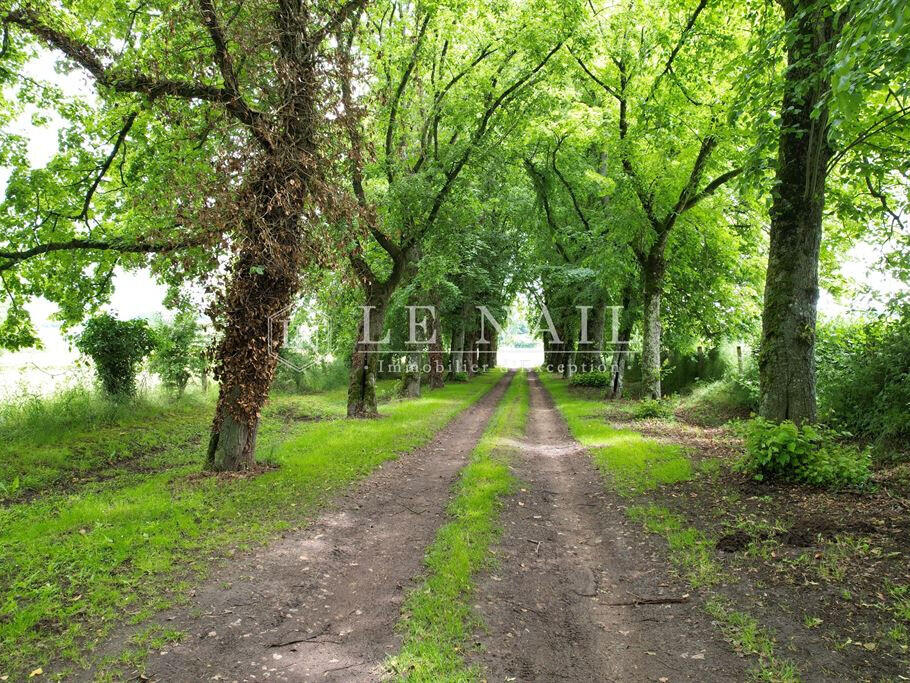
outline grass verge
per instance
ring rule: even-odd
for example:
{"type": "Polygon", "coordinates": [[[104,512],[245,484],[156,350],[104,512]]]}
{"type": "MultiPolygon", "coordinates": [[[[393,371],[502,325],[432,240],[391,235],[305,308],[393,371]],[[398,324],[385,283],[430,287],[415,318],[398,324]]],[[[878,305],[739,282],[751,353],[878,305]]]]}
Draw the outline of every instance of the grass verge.
{"type": "Polygon", "coordinates": [[[469,464],[462,470],[453,501],[447,510],[451,520],[439,530],[426,555],[427,576],[423,584],[409,594],[404,607],[400,627],[404,632],[404,641],[400,653],[386,663],[401,680],[420,682],[480,680],[480,673],[467,665],[462,655],[465,643],[476,621],[468,601],[473,585],[473,576],[488,560],[488,550],[498,531],[497,520],[502,498],[515,484],[506,460],[510,447],[503,444],[503,439],[516,439],[523,433],[528,411],[528,386],[525,373],[516,376],[473,452],[469,464]]]}
{"type": "MultiPolygon", "coordinates": [[[[634,431],[617,429],[604,422],[604,403],[570,391],[567,383],[542,372],[540,379],[553,398],[575,438],[587,448],[595,464],[614,491],[627,498],[637,498],[661,486],[688,480],[694,476],[694,469],[683,447],[649,440],[634,431]]],[[[754,679],[786,683],[799,680],[795,665],[775,655],[773,637],[749,615],[735,610],[719,595],[710,589],[724,580],[721,569],[714,556],[714,543],[699,530],[687,524],[683,518],[664,507],[648,502],[628,506],[626,515],[642,524],[649,532],[662,536],[668,543],[671,561],[676,569],[694,589],[703,589],[708,597],[705,608],[718,624],[726,639],[741,653],[759,657],[759,663],[752,673],[754,679]]]]}
{"type": "MultiPolygon", "coordinates": [[[[258,455],[280,466],[257,477],[199,476],[201,447],[167,444],[167,435],[172,426],[166,417],[148,427],[158,432],[165,448],[153,456],[164,460],[161,468],[145,467],[75,488],[67,488],[0,507],[0,675],[17,681],[41,667],[46,676],[67,677],[61,662],[86,665],[89,652],[116,624],[126,620],[137,624],[184,595],[187,587],[204,575],[214,560],[255,543],[265,541],[277,531],[304,523],[328,496],[370,472],[378,465],[426,442],[453,417],[483,395],[502,375],[491,373],[466,384],[451,385],[415,401],[394,402],[383,406],[381,420],[286,420],[282,411],[309,411],[308,401],[316,400],[329,416],[344,414],[344,391],[332,392],[320,397],[282,397],[271,405],[263,423],[258,455]]],[[[139,427],[125,418],[103,428],[130,432],[139,427]]],[[[198,413],[195,429],[207,430],[210,412],[198,413]]],[[[78,430],[72,429],[64,444],[77,441],[78,430]]],[[[0,458],[8,466],[9,455],[4,451],[0,458]]]]}

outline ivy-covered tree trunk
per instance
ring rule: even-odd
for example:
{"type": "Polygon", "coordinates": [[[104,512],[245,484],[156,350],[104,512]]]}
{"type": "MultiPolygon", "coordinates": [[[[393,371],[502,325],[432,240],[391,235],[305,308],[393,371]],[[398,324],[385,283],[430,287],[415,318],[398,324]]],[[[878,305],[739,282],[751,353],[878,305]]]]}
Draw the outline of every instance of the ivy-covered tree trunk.
{"type": "Polygon", "coordinates": [[[772,201],[769,256],[765,290],[759,363],[761,396],[759,413],[765,418],[780,421],[789,419],[798,424],[816,421],[816,383],[814,353],[818,286],[818,268],[827,166],[832,154],[827,138],[828,109],[824,102],[826,87],[824,74],[833,36],[832,11],[828,2],[788,0],[782,3],[787,20],[793,23],[788,39],[788,63],[781,117],[778,161],[772,201]]]}
{"type": "Polygon", "coordinates": [[[255,243],[256,227],[249,229],[254,239],[250,239],[235,261],[225,301],[215,315],[222,322],[223,334],[216,351],[215,375],[221,385],[207,453],[207,469],[214,471],[237,471],[250,469],[253,465],[260,412],[267,398],[277,362],[278,351],[283,340],[280,335],[269,335],[269,317],[278,314],[290,304],[298,286],[298,275],[301,251],[296,230],[296,219],[282,217],[268,226],[268,237],[282,240],[287,247],[281,256],[267,254],[265,234],[255,243]]]}
{"type": "Polygon", "coordinates": [[[665,265],[661,249],[652,249],[652,252],[644,262],[642,271],[643,287],[642,374],[643,395],[660,400],[662,395],[661,384],[661,353],[662,333],[661,314],[662,290],[665,265]]]}
{"type": "Polygon", "coordinates": [[[490,331],[491,337],[489,347],[487,362],[488,367],[492,369],[498,367],[497,353],[498,355],[498,333],[494,330],[490,331]]]}
{"type": "Polygon", "coordinates": [[[365,329],[363,317],[358,325],[358,331],[352,355],[348,391],[347,416],[355,418],[372,418],[378,416],[378,408],[376,400],[376,376],[378,361],[378,349],[384,325],[384,321],[390,297],[383,288],[378,291],[369,291],[364,305],[373,307],[369,310],[369,329],[365,329]]]}

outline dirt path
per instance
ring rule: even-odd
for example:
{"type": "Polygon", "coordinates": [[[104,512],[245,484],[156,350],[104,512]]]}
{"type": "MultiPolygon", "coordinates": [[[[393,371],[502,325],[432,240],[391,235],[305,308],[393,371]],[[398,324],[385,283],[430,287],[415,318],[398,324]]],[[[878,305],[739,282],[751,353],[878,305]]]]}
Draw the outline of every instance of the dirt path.
{"type": "Polygon", "coordinates": [[[499,566],[480,579],[474,601],[486,627],[476,637],[483,647],[479,659],[490,681],[705,681],[744,680],[747,663],[735,656],[702,610],[688,598],[686,588],[669,576],[664,549],[625,518],[622,499],[604,490],[603,481],[581,446],[570,436],[568,428],[536,376],[530,376],[531,406],[525,443],[513,462],[513,472],[521,481],[521,489],[507,501],[502,514],[503,534],[496,550],[499,566]],[[654,604],[633,604],[648,599],[654,604]]]}
{"type": "Polygon", "coordinates": [[[426,446],[381,467],[302,532],[288,536],[218,572],[202,587],[190,604],[160,616],[159,623],[188,633],[182,642],[150,655],[146,671],[147,679],[164,682],[217,680],[236,681],[280,680],[358,681],[378,680],[383,673],[382,662],[400,643],[394,628],[410,581],[420,573],[425,549],[442,523],[454,480],[480,436],[513,376],[509,374],[478,402],[456,418],[426,446]]]}

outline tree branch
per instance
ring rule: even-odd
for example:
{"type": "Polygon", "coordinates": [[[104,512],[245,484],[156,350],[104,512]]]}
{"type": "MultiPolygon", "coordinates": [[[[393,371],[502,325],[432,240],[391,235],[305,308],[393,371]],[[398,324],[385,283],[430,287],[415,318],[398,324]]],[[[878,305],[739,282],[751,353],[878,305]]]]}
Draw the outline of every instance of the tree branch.
{"type": "Polygon", "coordinates": [[[584,226],[586,231],[591,235],[591,228],[588,220],[581,209],[576,196],[571,186],[558,167],[556,157],[562,141],[560,141],[553,153],[552,160],[552,166],[553,170],[567,191],[570,196],[575,212],[584,226]]]}
{"type": "Polygon", "coordinates": [[[697,20],[700,14],[708,4],[708,0],[701,0],[690,17],[677,42],[670,54],[664,68],[652,83],[648,96],[645,98],[644,103],[647,103],[655,93],[657,86],[664,75],[671,70],[673,61],[683,46],[690,32],[697,20]]]}
{"type": "Polygon", "coordinates": [[[419,54],[430,18],[429,12],[420,26],[415,45],[408,63],[399,82],[390,104],[390,110],[385,139],[385,160],[387,180],[393,183],[394,176],[393,167],[391,159],[395,126],[400,100],[418,60],[419,54]]]}
{"type": "MultiPolygon", "coordinates": [[[[445,86],[439,91],[425,120],[420,136],[421,141],[425,140],[428,134],[429,126],[438,120],[437,115],[440,105],[445,96],[453,86],[479,64],[487,57],[496,51],[487,44],[481,51],[475,59],[468,65],[447,82],[445,86]]],[[[424,145],[419,157],[412,170],[415,172],[419,171],[425,161],[426,157],[425,149],[426,145],[424,145]]]]}
{"type": "Polygon", "coordinates": [[[32,10],[14,10],[1,19],[4,24],[14,24],[30,33],[53,49],[57,49],[91,74],[98,84],[121,93],[141,93],[154,99],[160,96],[171,96],[186,99],[195,99],[223,105],[233,116],[250,128],[257,140],[267,149],[271,149],[271,143],[266,134],[265,116],[252,109],[227,87],[222,88],[206,84],[169,79],[158,79],[142,73],[130,75],[117,74],[111,66],[106,66],[98,52],[91,47],[46,24],[32,10]]]}
{"type": "Polygon", "coordinates": [[[689,178],[682,189],[674,207],[661,224],[658,233],[669,232],[680,214],[699,200],[694,200],[696,191],[701,181],[710,156],[718,143],[717,139],[713,134],[709,134],[702,141],[698,154],[691,170],[689,178]]]}
{"type": "Polygon", "coordinates": [[[490,121],[494,115],[514,93],[532,78],[541,70],[563,45],[560,40],[529,72],[519,78],[501,93],[486,109],[470,141],[462,155],[446,173],[444,183],[435,198],[423,227],[423,232],[434,223],[440,209],[454,182],[469,158],[474,148],[486,134],[490,121]]]}
{"type": "Polygon", "coordinates": [[[328,36],[334,33],[352,14],[361,10],[366,4],[367,0],[349,0],[331,16],[321,28],[314,32],[312,41],[314,45],[319,43],[328,36]]]}
{"type": "Polygon", "coordinates": [[[592,80],[609,94],[618,100],[622,99],[618,92],[595,75],[574,52],[570,48],[570,53],[582,69],[589,77],[592,80]]]}
{"type": "Polygon", "coordinates": [[[884,212],[886,212],[901,229],[901,231],[906,231],[906,227],[898,214],[896,213],[889,207],[886,196],[882,190],[876,190],[872,184],[871,179],[867,173],[865,176],[865,182],[869,192],[874,198],[878,199],[884,212]]]}
{"type": "Polygon", "coordinates": [[[127,135],[133,124],[139,112],[132,112],[126,118],[123,126],[119,132],[113,148],[102,164],[97,174],[84,199],[81,211],[77,216],[69,217],[75,220],[87,220],[91,202],[96,191],[112,164],[125,140],[127,135]]]}
{"type": "Polygon", "coordinates": [[[203,244],[205,239],[200,238],[181,242],[128,242],[116,239],[108,241],[83,239],[74,239],[63,242],[51,242],[21,251],[0,251],[0,259],[6,259],[6,263],[0,263],[0,272],[9,270],[19,263],[37,256],[60,251],[90,250],[105,251],[112,251],[122,253],[166,253],[203,244]]]}
{"type": "Polygon", "coordinates": [[[558,231],[549,201],[546,188],[546,184],[544,176],[534,165],[531,159],[525,158],[524,165],[533,185],[544,211],[547,226],[553,239],[553,243],[556,250],[564,260],[567,263],[571,264],[573,261],[558,240],[558,231]]]}
{"type": "Polygon", "coordinates": [[[707,197],[711,195],[724,184],[741,174],[745,169],[741,167],[737,167],[720,175],[708,184],[703,190],[693,197],[682,207],[681,212],[685,212],[707,197]]]}

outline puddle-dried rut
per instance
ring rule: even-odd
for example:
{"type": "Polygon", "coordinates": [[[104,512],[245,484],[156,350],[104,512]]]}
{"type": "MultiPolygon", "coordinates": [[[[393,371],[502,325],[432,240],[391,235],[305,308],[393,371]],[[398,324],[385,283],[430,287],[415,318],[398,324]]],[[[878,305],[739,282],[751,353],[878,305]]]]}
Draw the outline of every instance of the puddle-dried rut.
{"type": "Polygon", "coordinates": [[[482,649],[476,658],[490,681],[737,681],[746,679],[746,663],[733,654],[707,616],[687,595],[686,588],[670,577],[663,547],[624,516],[622,499],[606,491],[602,479],[582,447],[571,436],[564,421],[536,376],[530,375],[530,407],[527,433],[512,463],[513,474],[522,482],[518,491],[507,500],[500,520],[504,531],[495,550],[498,566],[479,579],[474,601],[485,626],[476,638],[482,649]]]}

